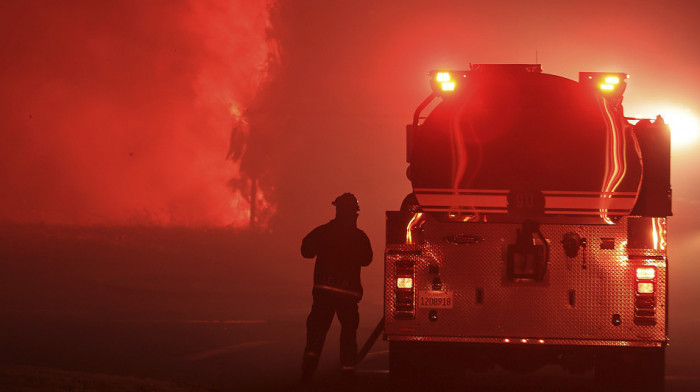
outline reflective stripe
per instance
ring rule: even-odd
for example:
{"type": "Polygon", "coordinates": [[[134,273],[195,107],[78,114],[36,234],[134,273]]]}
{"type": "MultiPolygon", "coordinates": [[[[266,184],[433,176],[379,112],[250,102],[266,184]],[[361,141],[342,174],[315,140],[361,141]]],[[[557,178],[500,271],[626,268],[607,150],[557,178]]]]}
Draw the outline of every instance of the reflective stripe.
{"type": "Polygon", "coordinates": [[[470,213],[479,212],[484,213],[488,212],[493,213],[507,213],[507,209],[491,208],[484,208],[474,207],[476,208],[460,207],[449,208],[447,207],[433,207],[425,206],[422,211],[431,212],[429,211],[438,212],[445,212],[466,213],[470,213]]]}
{"type": "Polygon", "coordinates": [[[635,200],[632,198],[613,198],[591,197],[546,197],[546,210],[562,208],[579,209],[600,209],[602,208],[611,210],[620,209],[630,209],[634,207],[635,200]]]}
{"type": "MultiPolygon", "coordinates": [[[[414,191],[417,194],[427,194],[456,195],[506,195],[511,191],[507,190],[475,189],[465,188],[461,189],[441,188],[415,188],[414,191]]],[[[544,190],[541,192],[545,195],[559,195],[564,194],[569,195],[592,196],[600,196],[604,195],[609,196],[630,196],[635,197],[637,193],[635,192],[623,192],[619,191],[611,192],[570,190],[566,191],[562,190],[544,190]]]]}
{"type": "Polygon", "coordinates": [[[356,291],[342,289],[335,287],[326,285],[316,284],[314,286],[315,289],[320,289],[333,291],[346,294],[352,295],[358,297],[362,295],[358,292],[354,292],[356,291]]]}
{"type": "MultiPolygon", "coordinates": [[[[429,212],[442,212],[465,213],[473,212],[484,213],[507,213],[507,210],[499,210],[481,209],[477,208],[473,209],[449,208],[436,208],[424,207],[422,211],[429,212]]],[[[553,214],[568,215],[584,215],[599,216],[599,210],[587,210],[565,209],[546,209],[545,214],[549,215],[553,214]]],[[[608,210],[607,215],[611,216],[624,215],[628,215],[630,210],[620,210],[618,211],[608,210]]]]}
{"type": "MultiPolygon", "coordinates": [[[[455,189],[433,189],[419,188],[415,190],[417,201],[422,206],[423,211],[442,212],[497,213],[507,213],[508,202],[507,197],[509,191],[501,190],[455,189]]],[[[545,214],[554,214],[599,215],[603,209],[607,215],[624,215],[629,213],[633,208],[636,201],[637,192],[602,192],[580,191],[542,191],[545,201],[545,214]]]]}
{"type": "Polygon", "coordinates": [[[637,193],[635,192],[607,192],[581,191],[543,191],[542,193],[545,195],[563,195],[561,194],[569,195],[592,196],[604,196],[602,195],[611,196],[618,196],[622,197],[627,196],[635,197],[637,193]]]}
{"type": "Polygon", "coordinates": [[[354,366],[341,366],[342,370],[354,370],[357,368],[354,366]]]}
{"type": "Polygon", "coordinates": [[[507,206],[507,198],[505,194],[500,196],[488,195],[469,195],[459,194],[455,195],[443,194],[417,194],[416,196],[419,204],[427,206],[467,206],[486,207],[503,207],[507,206]]]}
{"type": "Polygon", "coordinates": [[[440,188],[415,188],[414,190],[416,194],[425,193],[432,194],[430,193],[464,194],[506,194],[510,191],[501,189],[496,190],[476,189],[467,189],[469,188],[462,189],[440,188]]]}

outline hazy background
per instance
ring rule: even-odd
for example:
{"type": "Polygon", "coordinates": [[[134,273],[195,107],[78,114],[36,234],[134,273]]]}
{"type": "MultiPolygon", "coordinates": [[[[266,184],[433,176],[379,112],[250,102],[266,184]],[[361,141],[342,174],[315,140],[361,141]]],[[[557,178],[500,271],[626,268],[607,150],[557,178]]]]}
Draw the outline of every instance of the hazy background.
{"type": "Polygon", "coordinates": [[[673,182],[677,215],[671,227],[679,227],[694,202],[692,173],[695,144],[687,145],[688,137],[697,139],[700,54],[698,47],[700,4],[691,1],[645,2],[627,1],[521,2],[405,1],[400,3],[375,1],[331,2],[289,1],[119,1],[106,4],[80,0],[58,3],[47,1],[7,1],[2,3],[0,45],[3,52],[0,75],[3,87],[1,111],[4,142],[0,146],[1,220],[58,224],[217,226],[247,224],[248,194],[233,191],[226,181],[253,172],[278,218],[271,228],[307,228],[330,214],[329,200],[346,190],[357,193],[363,208],[362,222],[376,242],[381,238],[383,210],[395,208],[410,187],[404,176],[404,128],[416,106],[429,92],[426,71],[436,68],[467,68],[469,63],[542,63],[544,71],[576,79],[579,71],[624,71],[631,75],[625,101],[627,113],[632,116],[685,115],[695,122],[677,120],[673,129],[675,146],[673,182]],[[239,161],[225,159],[233,138],[239,161]]]}
{"type": "MultiPolygon", "coordinates": [[[[577,79],[579,71],[614,71],[630,73],[624,104],[628,116],[666,116],[674,134],[673,164],[674,216],[668,224],[671,274],[671,335],[682,342],[671,362],[697,351],[697,339],[691,331],[700,320],[695,307],[700,298],[695,257],[700,251],[699,205],[697,171],[700,164],[697,115],[700,111],[700,3],[693,1],[490,1],[242,1],[7,1],[0,3],[0,133],[0,222],[79,226],[154,226],[196,228],[227,227],[245,230],[249,222],[249,179],[257,178],[259,217],[256,230],[266,240],[245,242],[252,253],[275,246],[275,259],[268,262],[302,290],[309,290],[311,264],[302,264],[297,247],[303,234],[332,217],[331,200],[345,191],[356,193],[361,205],[360,227],[368,233],[376,251],[375,263],[364,272],[366,302],[374,313],[381,308],[382,262],[384,211],[396,209],[411,186],[405,177],[404,130],[415,108],[430,91],[426,71],[437,68],[467,69],[470,63],[541,63],[544,72],[577,79]]],[[[231,255],[230,269],[248,263],[246,257],[231,255]]]]}

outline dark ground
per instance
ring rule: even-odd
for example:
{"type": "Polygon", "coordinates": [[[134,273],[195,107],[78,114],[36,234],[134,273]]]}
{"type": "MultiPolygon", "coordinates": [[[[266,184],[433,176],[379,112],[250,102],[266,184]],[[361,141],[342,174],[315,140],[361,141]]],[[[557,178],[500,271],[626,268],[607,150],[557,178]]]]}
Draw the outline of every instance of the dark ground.
{"type": "MultiPolygon", "coordinates": [[[[305,333],[304,322],[310,306],[311,263],[303,264],[292,242],[282,243],[269,234],[238,233],[222,229],[100,228],[66,228],[39,226],[3,226],[0,230],[0,391],[41,391],[52,390],[79,391],[279,391],[296,389],[305,333]]],[[[485,374],[469,374],[467,390],[494,391],[591,391],[591,374],[572,376],[551,367],[524,377],[496,371],[485,374]]],[[[700,380],[694,358],[698,345],[695,328],[700,317],[677,314],[671,304],[672,343],[667,358],[667,392],[700,390],[700,380]]],[[[360,366],[354,391],[388,391],[388,344],[380,340],[360,366]]],[[[368,277],[365,271],[366,293],[360,309],[362,318],[358,334],[361,345],[381,317],[381,276],[368,277]]],[[[336,321],[329,334],[315,386],[315,390],[337,390],[339,381],[338,358],[338,326],[336,321]]],[[[382,274],[381,245],[375,243],[375,262],[371,274],[382,274]]]]}

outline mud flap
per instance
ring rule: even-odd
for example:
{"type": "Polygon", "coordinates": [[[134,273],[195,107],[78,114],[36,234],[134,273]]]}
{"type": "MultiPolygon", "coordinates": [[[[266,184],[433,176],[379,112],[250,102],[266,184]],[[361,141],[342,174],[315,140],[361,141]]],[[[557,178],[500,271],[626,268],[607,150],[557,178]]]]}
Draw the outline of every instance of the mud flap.
{"type": "Polygon", "coordinates": [[[411,391],[463,391],[465,386],[466,371],[464,357],[460,351],[461,345],[423,342],[390,342],[390,373],[391,391],[411,391]]]}
{"type": "Polygon", "coordinates": [[[598,352],[596,360],[595,371],[596,389],[602,391],[624,391],[628,390],[638,392],[663,392],[665,388],[665,348],[612,348],[598,352]]]}

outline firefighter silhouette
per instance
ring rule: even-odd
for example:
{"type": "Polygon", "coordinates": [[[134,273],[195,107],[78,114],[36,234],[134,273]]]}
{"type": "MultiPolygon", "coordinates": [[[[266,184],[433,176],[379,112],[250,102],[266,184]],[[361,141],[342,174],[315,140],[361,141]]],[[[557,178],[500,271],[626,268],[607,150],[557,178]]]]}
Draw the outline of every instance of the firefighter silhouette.
{"type": "Polygon", "coordinates": [[[371,264],[373,254],[369,240],[365,233],[357,227],[359,205],[355,195],[345,192],[332,203],[336,208],[335,219],[314,229],[302,240],[301,251],[304,258],[316,258],[314,271],[313,302],[312,308],[307,320],[307,340],[302,363],[302,382],[309,382],[317,366],[327,332],[336,313],[341,324],[340,347],[340,360],[344,375],[349,376],[354,373],[357,357],[356,333],[359,322],[358,303],[362,297],[363,291],[360,278],[361,267],[371,264]]]}

